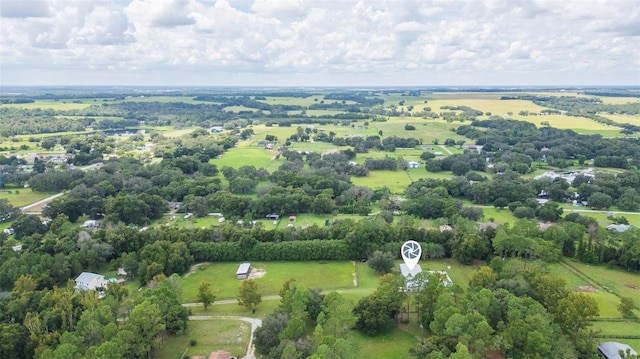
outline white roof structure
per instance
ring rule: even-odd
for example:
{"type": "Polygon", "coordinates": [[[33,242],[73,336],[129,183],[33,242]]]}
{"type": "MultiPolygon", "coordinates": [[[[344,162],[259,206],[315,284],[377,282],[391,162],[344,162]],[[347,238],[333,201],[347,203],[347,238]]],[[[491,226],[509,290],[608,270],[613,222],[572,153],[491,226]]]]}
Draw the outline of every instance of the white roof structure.
{"type": "Polygon", "coordinates": [[[96,290],[97,288],[101,288],[106,287],[107,283],[103,275],[87,272],[83,272],[75,279],[76,285],[73,287],[78,290],[96,290]]]}
{"type": "Polygon", "coordinates": [[[614,342],[604,342],[597,345],[598,349],[603,356],[608,359],[619,359],[623,358],[619,354],[620,350],[625,353],[627,349],[630,349],[630,354],[637,355],[637,353],[634,349],[627,345],[622,343],[614,342]]]}
{"type": "Polygon", "coordinates": [[[242,263],[239,267],[236,273],[237,275],[240,274],[245,274],[249,273],[250,269],[250,263],[242,263]]]}

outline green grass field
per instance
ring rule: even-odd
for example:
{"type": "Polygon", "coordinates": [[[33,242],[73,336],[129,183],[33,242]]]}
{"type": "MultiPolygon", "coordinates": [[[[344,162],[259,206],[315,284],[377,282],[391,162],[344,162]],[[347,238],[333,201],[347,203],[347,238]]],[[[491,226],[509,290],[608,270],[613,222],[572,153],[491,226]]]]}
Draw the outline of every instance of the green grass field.
{"type": "MultiPolygon", "coordinates": [[[[332,261],[328,262],[252,262],[252,267],[266,272],[264,276],[256,279],[260,292],[263,296],[270,295],[277,295],[285,281],[292,278],[309,288],[321,288],[325,290],[337,289],[354,288],[353,281],[353,263],[346,261],[332,261]],[[331,273],[330,277],[326,273],[331,273]]],[[[205,264],[196,270],[194,274],[185,277],[183,282],[184,302],[195,302],[199,284],[203,281],[210,281],[211,289],[218,299],[235,299],[242,281],[237,279],[235,275],[239,263],[229,262],[205,264]]]]}
{"type": "Polygon", "coordinates": [[[617,269],[612,269],[602,266],[598,266],[590,265],[578,262],[569,262],[572,266],[587,274],[591,278],[601,285],[621,296],[633,298],[637,307],[640,307],[640,274],[628,272],[617,269]]]}
{"type": "Polygon", "coordinates": [[[399,329],[395,329],[388,333],[374,337],[369,337],[357,332],[352,332],[352,337],[357,349],[354,358],[363,359],[387,359],[389,358],[400,359],[404,358],[409,359],[414,357],[409,354],[408,349],[416,345],[418,341],[413,335],[405,331],[399,329]]]}
{"type": "Polygon", "coordinates": [[[233,356],[241,357],[246,354],[247,347],[250,338],[251,324],[238,320],[221,319],[217,318],[208,320],[189,321],[187,330],[183,335],[175,336],[170,336],[165,343],[160,352],[159,358],[164,359],[170,359],[181,358],[181,355],[185,354],[189,356],[201,355],[207,357],[212,351],[221,350],[225,350],[231,352],[233,356]],[[190,345],[190,339],[195,339],[197,343],[194,347],[190,345]]]}
{"type": "Polygon", "coordinates": [[[32,190],[28,188],[10,188],[8,185],[6,189],[0,190],[0,199],[7,199],[12,206],[20,207],[36,202],[50,196],[55,193],[49,192],[37,192],[32,190]]]}
{"type": "Polygon", "coordinates": [[[82,102],[80,103],[74,103],[70,101],[41,100],[37,100],[32,103],[10,104],[4,104],[0,105],[0,107],[13,107],[25,109],[42,109],[65,110],[71,110],[84,109],[94,104],[93,98],[90,100],[77,100],[82,102]]]}

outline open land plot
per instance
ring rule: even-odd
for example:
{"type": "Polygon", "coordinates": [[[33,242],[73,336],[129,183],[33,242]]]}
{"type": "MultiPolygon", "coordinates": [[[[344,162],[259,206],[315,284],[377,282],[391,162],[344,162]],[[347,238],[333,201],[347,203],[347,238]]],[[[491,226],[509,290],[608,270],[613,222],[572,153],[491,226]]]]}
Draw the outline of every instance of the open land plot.
{"type": "Polygon", "coordinates": [[[211,159],[209,162],[216,165],[220,169],[226,166],[236,168],[243,166],[254,166],[257,168],[264,168],[272,172],[278,169],[278,167],[286,160],[283,158],[279,159],[275,159],[276,152],[264,149],[262,146],[248,146],[248,143],[239,143],[238,146],[230,149],[218,158],[211,159]]]}
{"type": "Polygon", "coordinates": [[[527,116],[523,116],[515,114],[510,117],[516,120],[529,122],[534,124],[538,127],[543,127],[542,122],[548,122],[551,127],[562,129],[571,129],[579,133],[587,133],[583,131],[620,131],[620,129],[613,128],[610,126],[604,125],[587,118],[583,117],[560,115],[527,116]]]}
{"type": "Polygon", "coordinates": [[[607,118],[611,120],[622,124],[626,123],[638,126],[640,126],[640,115],[635,115],[617,114],[599,113],[599,115],[607,118]]]}
{"type": "Polygon", "coordinates": [[[189,321],[187,329],[183,335],[168,337],[160,352],[159,358],[164,359],[169,359],[180,358],[184,352],[190,357],[197,355],[208,357],[211,352],[222,349],[231,352],[233,356],[240,357],[246,354],[247,347],[251,332],[251,324],[242,321],[216,318],[208,320],[189,321]],[[198,343],[194,346],[189,345],[192,338],[198,343]]]}
{"type": "MultiPolygon", "coordinates": [[[[329,261],[325,262],[313,261],[305,262],[252,262],[252,267],[260,271],[264,271],[264,276],[256,279],[261,295],[277,295],[285,281],[292,278],[309,288],[322,288],[326,290],[345,288],[354,288],[353,279],[354,263],[347,261],[329,261]]],[[[211,281],[211,289],[218,299],[232,299],[236,297],[242,281],[237,279],[235,274],[240,263],[234,262],[219,262],[202,265],[192,274],[183,279],[184,302],[195,302],[200,281],[211,281]]]]}
{"type": "Polygon", "coordinates": [[[452,130],[458,127],[462,123],[450,123],[440,120],[425,119],[413,117],[391,117],[387,122],[371,122],[370,127],[374,128],[375,135],[382,129],[384,137],[394,136],[406,138],[416,138],[422,140],[424,145],[432,144],[437,139],[439,143],[443,143],[448,138],[459,140],[470,141],[468,138],[458,135],[452,130]],[[415,126],[416,130],[407,131],[403,128],[407,124],[415,126]]]}
{"type": "Polygon", "coordinates": [[[134,97],[127,97],[126,99],[117,101],[118,102],[158,102],[167,103],[174,102],[178,103],[195,104],[219,104],[219,103],[208,101],[201,101],[195,100],[190,96],[138,96],[134,97]]]}
{"type": "Polygon", "coordinates": [[[39,201],[50,196],[54,194],[53,192],[38,192],[28,188],[12,188],[9,186],[0,191],[0,199],[7,199],[12,206],[20,207],[39,201]]]}
{"type": "Polygon", "coordinates": [[[599,284],[623,297],[629,297],[633,299],[637,307],[640,307],[640,274],[629,272],[622,270],[609,268],[602,266],[591,265],[573,261],[568,263],[587,275],[599,284]]]}
{"type": "Polygon", "coordinates": [[[399,171],[370,171],[367,177],[352,177],[352,183],[357,186],[365,186],[371,188],[381,188],[386,186],[395,194],[402,194],[406,188],[411,182],[411,180],[406,172],[398,170],[399,171]]]}
{"type": "MultiPolygon", "coordinates": [[[[309,106],[313,104],[318,104],[323,100],[325,104],[338,103],[342,103],[342,101],[334,100],[328,100],[324,98],[326,96],[323,94],[316,94],[305,98],[297,97],[285,97],[265,96],[266,100],[259,100],[257,101],[273,105],[290,105],[305,106],[309,106]]],[[[355,102],[350,100],[345,100],[345,104],[350,105],[355,104],[355,102]]]]}
{"type": "MultiPolygon", "coordinates": [[[[343,114],[347,113],[346,111],[334,110],[312,109],[308,110],[304,110],[307,116],[327,116],[327,115],[331,116],[339,114],[343,114]]],[[[288,116],[289,115],[300,115],[302,114],[302,110],[299,110],[295,111],[287,111],[288,116]]]]}
{"type": "MultiPolygon", "coordinates": [[[[605,213],[597,211],[586,210],[578,212],[580,214],[587,217],[591,217],[601,222],[608,223],[612,223],[607,217],[609,216],[605,213]]],[[[627,213],[623,214],[616,214],[616,216],[622,216],[626,217],[630,224],[640,228],[640,213],[635,213],[633,214],[627,213]]],[[[572,207],[572,209],[565,209],[563,215],[564,216],[575,211],[578,208],[585,208],[583,207],[572,207]]]]}
{"type": "Polygon", "coordinates": [[[353,358],[361,359],[380,359],[395,358],[399,359],[406,358],[415,358],[409,354],[408,349],[414,346],[418,343],[418,339],[413,335],[405,331],[398,329],[394,329],[388,333],[373,337],[369,337],[352,330],[353,340],[357,348],[353,358]]]}
{"type": "Polygon", "coordinates": [[[94,104],[93,100],[73,100],[78,102],[65,101],[45,100],[37,100],[32,103],[6,104],[0,105],[0,108],[5,107],[9,107],[27,109],[41,109],[64,110],[77,110],[84,109],[94,104]]]}

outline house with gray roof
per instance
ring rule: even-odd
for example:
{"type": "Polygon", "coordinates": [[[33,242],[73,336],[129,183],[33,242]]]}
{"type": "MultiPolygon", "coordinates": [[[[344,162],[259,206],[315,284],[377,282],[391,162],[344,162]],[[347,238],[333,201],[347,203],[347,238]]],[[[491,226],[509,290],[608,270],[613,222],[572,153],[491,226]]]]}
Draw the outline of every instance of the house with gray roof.
{"type": "Polygon", "coordinates": [[[86,291],[91,290],[96,290],[99,288],[107,288],[107,282],[103,275],[98,274],[89,272],[82,272],[75,280],[75,284],[74,288],[77,290],[82,290],[86,291]]]}

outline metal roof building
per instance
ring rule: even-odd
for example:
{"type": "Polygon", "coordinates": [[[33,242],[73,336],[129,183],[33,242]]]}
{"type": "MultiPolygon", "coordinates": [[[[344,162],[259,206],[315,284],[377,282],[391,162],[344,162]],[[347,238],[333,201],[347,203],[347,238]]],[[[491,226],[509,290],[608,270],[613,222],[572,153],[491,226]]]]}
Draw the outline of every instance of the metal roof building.
{"type": "Polygon", "coordinates": [[[247,279],[250,271],[251,266],[250,263],[242,263],[239,267],[236,273],[237,277],[237,279],[247,279]]]}
{"type": "Polygon", "coordinates": [[[630,349],[630,354],[637,355],[637,352],[627,345],[622,343],[614,342],[604,342],[597,345],[598,350],[602,356],[608,359],[620,359],[622,358],[619,353],[619,351],[626,353],[627,349],[630,349]]]}

